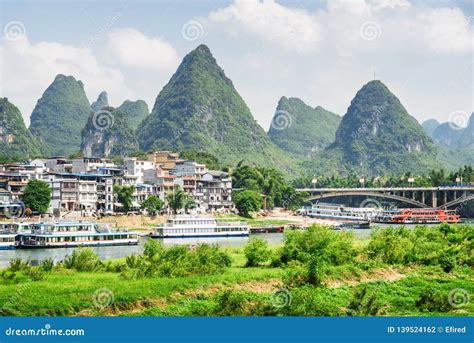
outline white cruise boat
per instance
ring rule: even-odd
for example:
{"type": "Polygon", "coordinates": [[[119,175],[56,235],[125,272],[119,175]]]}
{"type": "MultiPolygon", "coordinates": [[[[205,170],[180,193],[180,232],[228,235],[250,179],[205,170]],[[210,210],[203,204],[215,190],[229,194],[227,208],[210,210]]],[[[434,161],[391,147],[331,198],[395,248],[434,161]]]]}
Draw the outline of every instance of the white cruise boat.
{"type": "Polygon", "coordinates": [[[370,221],[375,218],[378,214],[382,212],[382,209],[372,208],[362,208],[346,207],[340,204],[316,203],[311,208],[306,211],[306,215],[317,218],[338,220],[351,221],[370,221]]]}
{"type": "Polygon", "coordinates": [[[31,233],[31,225],[35,223],[25,222],[7,222],[5,223],[1,223],[0,226],[0,231],[7,232],[14,234],[24,234],[31,233]]]}
{"type": "Polygon", "coordinates": [[[138,234],[126,230],[122,231],[112,231],[108,228],[100,229],[98,224],[89,222],[61,222],[57,223],[37,223],[31,224],[31,233],[18,234],[19,248],[52,248],[67,247],[90,246],[130,245],[138,245],[138,234]]]}
{"type": "Polygon", "coordinates": [[[178,216],[180,217],[171,218],[167,220],[166,224],[155,227],[155,232],[149,236],[156,238],[190,238],[213,237],[226,237],[249,236],[249,226],[244,222],[222,222],[210,217],[198,217],[178,216]]]}
{"type": "Polygon", "coordinates": [[[0,232],[0,250],[6,250],[15,249],[16,247],[16,234],[12,234],[7,232],[0,232]]]}

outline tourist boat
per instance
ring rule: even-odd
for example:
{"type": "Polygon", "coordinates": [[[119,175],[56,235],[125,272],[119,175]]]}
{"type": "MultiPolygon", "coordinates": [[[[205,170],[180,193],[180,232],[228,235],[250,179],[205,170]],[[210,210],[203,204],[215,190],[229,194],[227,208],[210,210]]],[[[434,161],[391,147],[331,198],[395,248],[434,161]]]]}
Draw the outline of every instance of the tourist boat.
{"type": "Polygon", "coordinates": [[[107,227],[101,229],[97,223],[85,222],[59,222],[57,223],[37,223],[31,224],[31,233],[18,234],[19,248],[51,248],[68,247],[91,246],[138,245],[138,234],[126,230],[112,231],[107,227]]]}
{"type": "Polygon", "coordinates": [[[0,231],[15,234],[24,234],[31,233],[31,225],[34,223],[24,222],[6,222],[0,224],[0,231]]]}
{"type": "Polygon", "coordinates": [[[16,247],[16,234],[12,234],[7,232],[0,232],[0,250],[6,250],[15,249],[16,247]]]}
{"type": "Polygon", "coordinates": [[[432,209],[398,209],[400,210],[384,211],[378,216],[374,218],[374,222],[380,223],[397,224],[427,224],[450,223],[456,223],[460,222],[460,215],[454,210],[432,209]]]}
{"type": "Polygon", "coordinates": [[[363,208],[347,207],[343,205],[339,204],[317,203],[310,208],[306,210],[306,215],[310,217],[325,219],[345,221],[362,221],[366,222],[370,221],[378,214],[382,212],[382,209],[372,208],[363,208]]]}
{"type": "Polygon", "coordinates": [[[171,218],[163,225],[156,227],[154,232],[150,236],[154,238],[190,238],[213,237],[226,237],[249,236],[249,226],[244,222],[226,222],[218,221],[211,217],[191,217],[181,216],[179,217],[171,218]]]}

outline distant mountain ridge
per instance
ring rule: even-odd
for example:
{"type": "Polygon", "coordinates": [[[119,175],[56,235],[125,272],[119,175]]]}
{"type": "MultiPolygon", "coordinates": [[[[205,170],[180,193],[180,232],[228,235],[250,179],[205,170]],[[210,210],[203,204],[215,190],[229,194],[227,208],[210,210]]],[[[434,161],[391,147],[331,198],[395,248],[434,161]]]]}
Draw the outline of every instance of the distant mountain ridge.
{"type": "Polygon", "coordinates": [[[282,97],[279,102],[274,115],[272,119],[272,123],[268,132],[270,139],[278,146],[285,151],[289,153],[305,157],[309,157],[317,152],[322,150],[334,142],[336,131],[341,121],[341,117],[319,106],[315,108],[310,107],[298,98],[290,98],[282,97]]]}

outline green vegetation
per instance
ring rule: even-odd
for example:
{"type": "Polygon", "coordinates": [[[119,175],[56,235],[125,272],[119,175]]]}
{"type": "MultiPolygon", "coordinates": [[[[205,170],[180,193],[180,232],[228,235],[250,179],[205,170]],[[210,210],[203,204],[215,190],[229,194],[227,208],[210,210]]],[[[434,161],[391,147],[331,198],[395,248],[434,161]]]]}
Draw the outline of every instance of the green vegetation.
{"type": "Polygon", "coordinates": [[[299,99],[282,97],[279,102],[270,128],[268,134],[271,140],[278,146],[285,151],[303,157],[308,157],[319,151],[324,149],[334,142],[335,137],[335,133],[341,121],[341,117],[320,107],[312,108],[299,99]]]}
{"type": "Polygon", "coordinates": [[[267,242],[260,238],[251,237],[244,249],[245,256],[247,260],[246,267],[255,267],[267,262],[271,255],[271,250],[270,250],[267,242]]]}
{"type": "Polygon", "coordinates": [[[250,240],[245,248],[220,248],[203,244],[195,248],[181,247],[164,248],[154,240],[147,241],[143,254],[112,261],[99,261],[91,249],[78,249],[62,262],[54,264],[52,260],[44,260],[37,267],[19,259],[12,260],[8,268],[0,272],[0,315],[161,315],[322,315],[326,316],[381,315],[474,315],[474,305],[468,298],[473,291],[473,227],[461,225],[441,225],[436,227],[418,227],[412,230],[396,229],[380,230],[370,239],[360,241],[345,232],[335,232],[323,227],[315,226],[306,231],[288,232],[282,246],[269,247],[257,240],[250,240]],[[94,293],[103,288],[113,295],[113,301],[104,306],[94,305],[94,293]],[[443,255],[447,252],[454,262],[448,273],[444,267],[443,255]]]}
{"type": "Polygon", "coordinates": [[[135,132],[130,125],[128,116],[120,110],[108,106],[93,114],[89,117],[87,123],[82,131],[81,150],[84,156],[104,157],[115,156],[125,157],[138,150],[138,143],[135,132]]]}
{"type": "Polygon", "coordinates": [[[175,186],[174,191],[166,195],[166,200],[169,207],[170,207],[174,214],[177,214],[180,210],[184,208],[186,212],[194,206],[195,206],[194,200],[185,192],[184,192],[180,186],[175,186]]]}
{"type": "Polygon", "coordinates": [[[194,161],[201,164],[206,164],[207,169],[212,170],[221,170],[221,167],[218,159],[214,155],[204,152],[202,152],[194,150],[187,150],[180,152],[180,158],[189,160],[194,161]]]}
{"type": "Polygon", "coordinates": [[[151,195],[142,202],[140,207],[141,209],[145,209],[150,215],[155,215],[163,209],[164,203],[160,198],[154,195],[151,195]]]}
{"type": "Polygon", "coordinates": [[[25,207],[38,212],[42,214],[48,210],[51,200],[52,189],[45,181],[39,180],[34,179],[29,182],[26,187],[22,196],[22,199],[25,205],[25,207]]]}
{"type": "Polygon", "coordinates": [[[234,195],[234,202],[235,206],[241,215],[248,218],[251,217],[251,212],[257,211],[261,209],[262,205],[262,196],[258,193],[254,191],[248,190],[244,190],[246,191],[239,192],[234,195]]]}
{"type": "Polygon", "coordinates": [[[149,110],[148,106],[145,101],[141,100],[133,101],[126,100],[118,109],[120,111],[125,114],[127,118],[131,128],[135,131],[143,120],[149,115],[149,110]]]}
{"type": "MultiPolygon", "coordinates": [[[[275,169],[264,168],[260,167],[255,167],[239,164],[236,169],[232,171],[232,181],[233,188],[241,188],[245,190],[256,192],[266,196],[266,207],[271,209],[276,206],[291,209],[295,209],[301,206],[305,194],[301,192],[297,192],[293,186],[289,185],[282,174],[275,169]]],[[[237,202],[238,196],[238,192],[234,197],[237,202]]]]}
{"type": "Polygon", "coordinates": [[[30,127],[34,135],[40,138],[47,144],[50,154],[56,156],[67,156],[78,151],[81,143],[81,131],[84,127],[92,111],[84,90],[84,86],[82,82],[76,80],[73,76],[57,75],[54,81],[46,90],[38,101],[31,115],[31,123],[30,127]]]}
{"type": "Polygon", "coordinates": [[[21,161],[41,156],[45,149],[44,144],[37,140],[25,126],[22,115],[18,108],[13,104],[9,102],[7,98],[0,98],[0,163],[8,162],[21,161]]]}
{"type": "Polygon", "coordinates": [[[199,151],[211,154],[217,157],[223,166],[234,165],[242,160],[266,167],[275,166],[281,167],[285,170],[293,170],[296,164],[271,142],[264,130],[258,125],[244,101],[234,88],[231,80],[227,78],[223,70],[218,65],[207,46],[201,45],[185,56],[176,72],[158,96],[151,114],[143,121],[138,130],[141,149],[145,151],[158,149],[165,150],[184,151],[198,147],[199,151]]]}
{"type": "Polygon", "coordinates": [[[114,185],[114,194],[116,194],[118,202],[122,205],[122,208],[123,212],[129,212],[132,207],[132,202],[133,198],[132,196],[134,192],[135,188],[134,186],[124,186],[114,185]]]}

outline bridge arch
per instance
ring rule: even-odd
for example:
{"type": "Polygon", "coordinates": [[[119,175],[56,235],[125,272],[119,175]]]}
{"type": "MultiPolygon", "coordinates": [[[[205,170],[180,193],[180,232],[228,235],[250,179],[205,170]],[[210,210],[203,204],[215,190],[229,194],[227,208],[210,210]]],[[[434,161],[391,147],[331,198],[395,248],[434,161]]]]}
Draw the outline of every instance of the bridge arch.
{"type": "Polygon", "coordinates": [[[461,197],[438,207],[439,208],[447,208],[451,206],[456,205],[460,203],[466,202],[474,200],[474,194],[464,197],[461,197]]]}
{"type": "Polygon", "coordinates": [[[326,193],[317,195],[313,195],[304,199],[307,201],[312,201],[317,200],[334,197],[349,196],[360,196],[375,197],[388,199],[395,200],[411,204],[418,207],[423,208],[430,208],[430,206],[416,200],[411,199],[396,195],[391,194],[387,194],[372,192],[349,192],[339,193],[333,192],[335,193],[326,193]]]}

